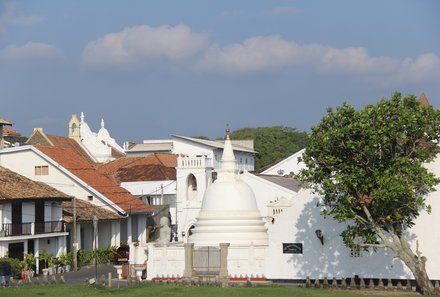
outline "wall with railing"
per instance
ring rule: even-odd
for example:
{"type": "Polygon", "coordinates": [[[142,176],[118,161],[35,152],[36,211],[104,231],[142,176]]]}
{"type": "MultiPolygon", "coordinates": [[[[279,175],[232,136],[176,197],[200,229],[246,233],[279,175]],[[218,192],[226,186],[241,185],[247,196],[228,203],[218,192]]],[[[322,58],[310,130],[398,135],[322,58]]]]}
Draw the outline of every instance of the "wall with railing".
{"type": "Polygon", "coordinates": [[[202,156],[198,157],[197,156],[193,157],[186,156],[184,157],[179,156],[178,161],[178,166],[181,168],[198,168],[213,167],[212,158],[202,156]]]}
{"type": "Polygon", "coordinates": [[[22,224],[12,223],[3,223],[1,226],[0,236],[12,236],[33,235],[49,233],[54,233],[65,232],[66,228],[65,227],[65,221],[47,221],[45,222],[21,223],[22,224]]]}

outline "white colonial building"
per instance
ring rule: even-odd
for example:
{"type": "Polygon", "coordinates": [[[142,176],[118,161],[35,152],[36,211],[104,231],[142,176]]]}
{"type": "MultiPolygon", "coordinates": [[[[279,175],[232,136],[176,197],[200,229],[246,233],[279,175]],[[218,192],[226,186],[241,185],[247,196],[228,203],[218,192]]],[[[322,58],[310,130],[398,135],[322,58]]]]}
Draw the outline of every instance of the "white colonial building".
{"type": "MultiPolygon", "coordinates": [[[[147,249],[141,248],[135,250],[137,264],[145,263],[148,267],[147,279],[157,278],[205,276],[210,273],[220,277],[232,279],[277,280],[303,280],[308,277],[313,278],[382,278],[405,279],[413,277],[404,264],[387,249],[380,249],[375,253],[349,249],[343,244],[340,234],[345,225],[320,214],[320,198],[306,189],[301,189],[299,185],[292,177],[276,175],[256,175],[246,172],[239,175],[231,160],[233,153],[226,144],[224,161],[217,173],[217,179],[212,180],[212,171],[209,166],[204,166],[204,155],[192,162],[194,177],[199,176],[197,187],[193,187],[192,177],[188,178],[186,169],[182,168],[181,176],[177,181],[179,190],[179,181],[183,181],[182,192],[177,198],[183,202],[182,213],[178,218],[178,224],[183,225],[178,241],[165,244],[149,243],[147,249]],[[209,254],[213,255],[209,265],[200,260],[209,254]],[[190,209],[184,205],[193,205],[190,209]],[[200,188],[200,180],[204,181],[200,188]],[[200,253],[206,253],[201,258],[200,253]]],[[[418,241],[421,253],[428,258],[427,269],[430,279],[440,279],[439,257],[436,248],[440,243],[440,235],[431,228],[440,222],[440,193],[434,192],[426,198],[433,208],[431,215],[424,213],[417,219],[416,226],[408,231],[413,249],[418,241]]],[[[436,175],[440,177],[440,159],[436,159],[429,167],[436,175]]],[[[290,173],[303,165],[295,161],[292,168],[284,167],[290,173]]]]}
{"type": "Polygon", "coordinates": [[[109,132],[105,127],[104,119],[101,119],[101,127],[98,133],[94,133],[86,122],[84,113],[82,111],[79,121],[75,113],[73,114],[69,122],[68,127],[69,130],[68,137],[77,141],[88,154],[95,162],[103,163],[114,160],[119,157],[125,155],[123,148],[116,143],[115,139],[111,137],[109,132]]]}

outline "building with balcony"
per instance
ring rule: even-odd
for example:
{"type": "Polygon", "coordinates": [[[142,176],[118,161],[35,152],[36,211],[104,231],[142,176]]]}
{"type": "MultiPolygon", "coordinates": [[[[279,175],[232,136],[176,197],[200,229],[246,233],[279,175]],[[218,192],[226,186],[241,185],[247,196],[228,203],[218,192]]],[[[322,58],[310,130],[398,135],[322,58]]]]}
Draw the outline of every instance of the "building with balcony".
{"type": "MultiPolygon", "coordinates": [[[[183,155],[195,158],[202,156],[208,156],[210,163],[206,165],[217,170],[220,166],[220,162],[224,147],[224,140],[216,140],[216,141],[176,135],[171,135],[171,139],[167,140],[144,140],[143,143],[132,143],[126,142],[124,146],[127,156],[134,157],[147,156],[156,153],[163,153],[183,155]]],[[[254,145],[253,140],[234,140],[232,143],[234,153],[236,156],[236,160],[237,168],[241,171],[254,171],[254,157],[257,152],[254,149],[254,145]]]]}
{"type": "MultiPolygon", "coordinates": [[[[66,239],[67,235],[65,222],[63,221],[62,206],[62,202],[68,202],[72,200],[72,196],[63,193],[41,182],[33,181],[12,171],[0,166],[0,257],[9,257],[23,260],[24,254],[29,253],[33,253],[38,259],[40,251],[45,250],[51,254],[57,256],[66,251],[66,239]]],[[[38,270],[38,260],[36,264],[38,270]]]]}
{"type": "MultiPolygon", "coordinates": [[[[0,150],[0,165],[18,173],[30,179],[43,182],[70,196],[90,204],[89,210],[95,209],[94,213],[98,219],[98,232],[96,246],[101,247],[119,246],[123,242],[146,242],[147,234],[146,224],[147,218],[154,210],[110,179],[96,170],[96,164],[78,142],[73,139],[59,136],[47,135],[40,129],[36,129],[27,142],[31,145],[27,145],[0,150]]],[[[94,243],[92,217],[86,214],[77,225],[77,229],[73,231],[71,223],[67,225],[70,234],[67,240],[70,249],[73,245],[73,232],[76,232],[77,244],[78,248],[87,251],[93,249],[94,243]]]]}

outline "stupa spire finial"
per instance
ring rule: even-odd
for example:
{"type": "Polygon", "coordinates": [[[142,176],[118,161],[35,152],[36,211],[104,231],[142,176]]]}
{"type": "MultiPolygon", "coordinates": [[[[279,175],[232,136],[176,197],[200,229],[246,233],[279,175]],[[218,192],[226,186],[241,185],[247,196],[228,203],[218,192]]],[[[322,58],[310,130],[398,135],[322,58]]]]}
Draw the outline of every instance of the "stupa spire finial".
{"type": "Polygon", "coordinates": [[[225,140],[222,158],[221,161],[221,165],[220,167],[222,171],[235,172],[235,158],[232,146],[232,142],[230,136],[230,132],[229,125],[227,125],[226,132],[225,140]]]}
{"type": "Polygon", "coordinates": [[[226,133],[225,140],[230,140],[230,131],[229,124],[226,124],[226,133]]]}

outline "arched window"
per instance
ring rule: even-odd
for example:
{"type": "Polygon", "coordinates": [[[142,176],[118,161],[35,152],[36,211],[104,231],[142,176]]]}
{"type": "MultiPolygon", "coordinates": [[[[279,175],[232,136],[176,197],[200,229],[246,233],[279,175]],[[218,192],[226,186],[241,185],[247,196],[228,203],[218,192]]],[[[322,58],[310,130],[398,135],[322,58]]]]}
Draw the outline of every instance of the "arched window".
{"type": "Polygon", "coordinates": [[[193,225],[189,228],[188,232],[188,236],[191,236],[192,234],[192,230],[196,227],[193,225]]]}
{"type": "Polygon", "coordinates": [[[192,174],[190,174],[187,179],[187,199],[188,201],[192,201],[197,199],[197,181],[194,175],[192,174]]]}
{"type": "Polygon", "coordinates": [[[77,126],[74,122],[71,127],[71,135],[75,135],[77,128],[77,126]]]}

